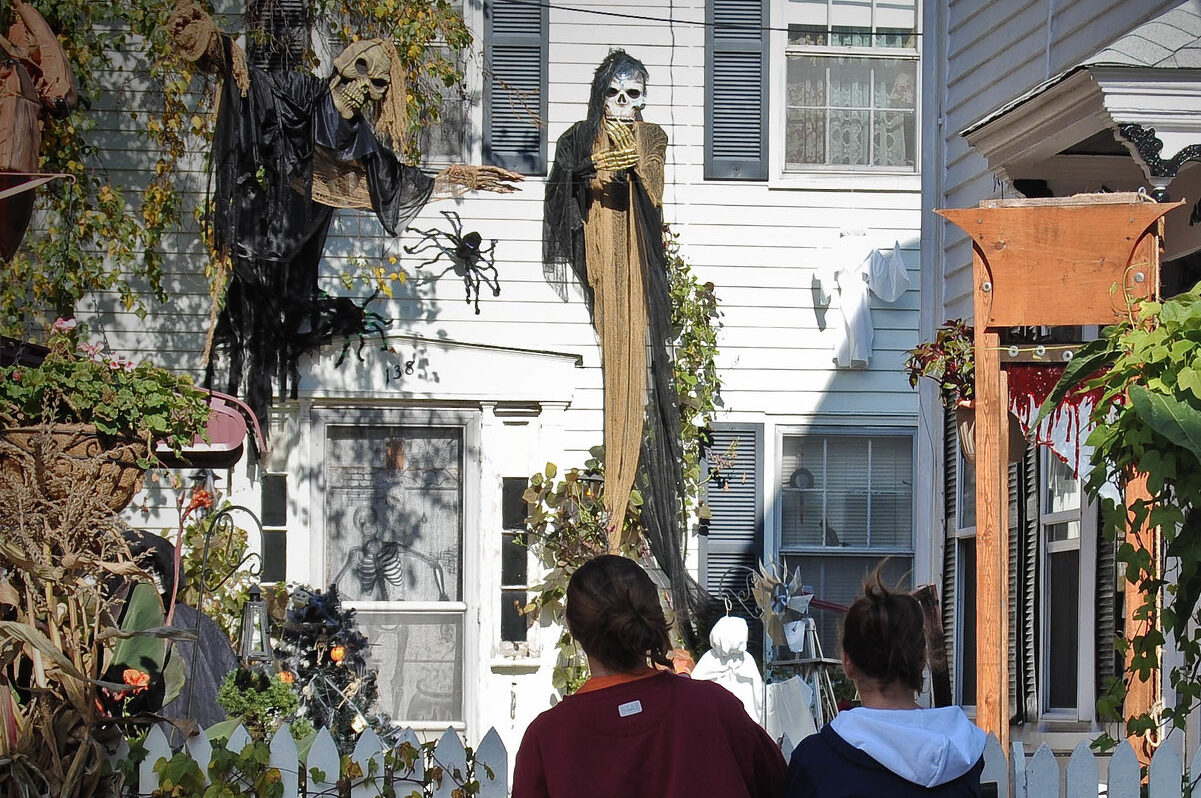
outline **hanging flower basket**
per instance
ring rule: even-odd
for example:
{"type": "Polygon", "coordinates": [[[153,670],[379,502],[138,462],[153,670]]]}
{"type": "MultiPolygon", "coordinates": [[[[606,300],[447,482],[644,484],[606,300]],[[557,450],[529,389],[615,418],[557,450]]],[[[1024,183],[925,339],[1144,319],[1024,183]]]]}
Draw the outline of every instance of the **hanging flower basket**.
{"type": "MultiPolygon", "coordinates": [[[[956,421],[961,449],[966,460],[973,463],[976,459],[975,430],[976,422],[976,409],[973,402],[961,402],[955,406],[956,421]]],[[[1008,451],[1008,462],[1015,463],[1021,460],[1027,443],[1021,422],[1011,411],[1008,415],[1009,422],[1008,431],[1009,440],[1008,451]]]]}
{"type": "Polygon", "coordinates": [[[63,501],[73,494],[85,491],[115,512],[126,507],[141,487],[145,470],[138,461],[146,462],[148,448],[145,443],[126,439],[113,440],[103,438],[92,424],[76,423],[0,429],[0,479],[5,485],[22,484],[51,501],[63,501]]]}

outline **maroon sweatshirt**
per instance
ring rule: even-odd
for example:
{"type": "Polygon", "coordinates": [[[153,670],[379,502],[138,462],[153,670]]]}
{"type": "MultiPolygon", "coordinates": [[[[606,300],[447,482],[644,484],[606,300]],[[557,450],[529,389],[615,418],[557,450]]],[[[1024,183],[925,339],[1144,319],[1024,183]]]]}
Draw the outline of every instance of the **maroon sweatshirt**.
{"type": "Polygon", "coordinates": [[[517,755],[511,798],[777,798],[786,768],[781,752],[764,730],[748,716],[740,701],[720,685],[666,673],[566,698],[530,723],[517,755]]]}

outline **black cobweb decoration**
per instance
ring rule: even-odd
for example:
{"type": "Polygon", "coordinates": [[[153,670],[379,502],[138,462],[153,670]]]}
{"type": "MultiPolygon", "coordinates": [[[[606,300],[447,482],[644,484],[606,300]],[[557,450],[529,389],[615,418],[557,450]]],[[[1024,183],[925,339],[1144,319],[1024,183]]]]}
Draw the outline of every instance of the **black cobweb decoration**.
{"type": "Polygon", "coordinates": [[[497,241],[492,238],[486,247],[478,231],[464,233],[460,217],[455,211],[440,211],[452,226],[451,233],[436,229],[422,230],[410,227],[405,230],[423,236],[417,244],[402,249],[409,254],[436,253],[418,265],[418,268],[436,263],[445,255],[451,264],[434,278],[439,278],[452,271],[463,279],[466,292],[466,303],[474,306],[475,315],[480,313],[479,300],[481,285],[490,288],[494,297],[500,295],[499,280],[493,254],[497,241]]]}

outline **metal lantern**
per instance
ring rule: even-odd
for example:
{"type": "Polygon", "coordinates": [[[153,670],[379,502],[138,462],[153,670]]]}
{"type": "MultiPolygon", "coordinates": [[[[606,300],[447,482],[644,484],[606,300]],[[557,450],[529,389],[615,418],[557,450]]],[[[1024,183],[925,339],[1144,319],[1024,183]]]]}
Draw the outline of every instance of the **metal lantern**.
{"type": "Polygon", "coordinates": [[[599,498],[603,491],[604,479],[600,474],[587,472],[578,477],[583,486],[585,499],[593,500],[599,498]]]}
{"type": "Polygon", "coordinates": [[[259,585],[255,585],[250,588],[248,599],[243,606],[240,633],[240,661],[244,667],[270,666],[274,659],[269,636],[269,622],[267,606],[262,597],[259,585]]]}

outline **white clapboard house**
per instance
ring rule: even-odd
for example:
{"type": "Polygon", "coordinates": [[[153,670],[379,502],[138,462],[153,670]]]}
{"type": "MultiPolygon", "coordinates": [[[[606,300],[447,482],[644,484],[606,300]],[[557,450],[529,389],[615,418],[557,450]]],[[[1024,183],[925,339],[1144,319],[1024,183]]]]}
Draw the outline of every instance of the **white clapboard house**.
{"type": "MultiPolygon", "coordinates": [[[[412,226],[449,230],[448,210],[494,246],[501,293],[467,305],[461,279],[402,251],[420,236],[387,239],[370,213],[338,212],[326,248],[325,289],[346,295],[339,273],[398,259],[410,279],[372,307],[393,321],[386,352],[371,340],[339,368],[340,343],[302,361],[299,397],[272,406],[268,452],[216,475],[227,498],[254,511],[265,524],[266,578],[340,587],[374,645],[385,709],[404,725],[441,731],[452,723],[474,739],[494,725],[513,751],[529,719],[551,705],[555,630],[527,624],[512,608],[540,578],[535,560],[511,542],[522,521],[524,480],[550,460],[562,468],[580,465],[603,437],[598,346],[582,299],[561,300],[543,278],[541,243],[544,180],[559,134],[585,115],[592,72],[612,47],[626,48],[651,72],[646,115],[669,135],[664,213],[701,281],[714,282],[723,313],[720,357],[724,404],[716,435],[718,452],[735,451],[725,488],[711,491],[712,522],[689,542],[688,558],[702,584],[719,593],[762,560],[787,562],[825,600],[847,603],[876,562],[891,556],[890,572],[919,584],[941,579],[941,483],[930,476],[941,457],[937,414],[921,429],[918,398],[901,371],[905,351],[919,340],[921,165],[947,148],[922,130],[950,130],[924,97],[943,96],[939,76],[921,67],[932,12],[913,0],[571,0],[467,0],[462,9],[475,38],[464,85],[447,93],[447,122],[428,133],[429,167],[452,162],[495,163],[528,175],[517,194],[472,196],[428,205],[412,226]],[[351,563],[355,550],[384,538],[403,544],[406,573],[367,595],[351,563]]],[[[119,352],[199,374],[210,308],[198,234],[192,229],[171,239],[167,281],[176,298],[142,321],[105,296],[85,308],[93,330],[119,352]]],[[[116,91],[95,109],[110,132],[109,169],[140,170],[136,82],[116,91]]],[[[134,503],[130,520],[153,530],[175,526],[173,495],[159,483],[134,503]]],[[[821,639],[828,652],[836,647],[835,616],[820,616],[821,639]]],[[[196,193],[205,190],[204,165],[197,159],[189,174],[196,193]]],[[[226,8],[225,24],[234,27],[238,8],[226,8]]]]}

